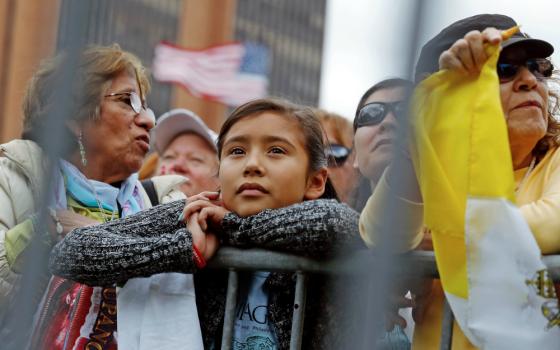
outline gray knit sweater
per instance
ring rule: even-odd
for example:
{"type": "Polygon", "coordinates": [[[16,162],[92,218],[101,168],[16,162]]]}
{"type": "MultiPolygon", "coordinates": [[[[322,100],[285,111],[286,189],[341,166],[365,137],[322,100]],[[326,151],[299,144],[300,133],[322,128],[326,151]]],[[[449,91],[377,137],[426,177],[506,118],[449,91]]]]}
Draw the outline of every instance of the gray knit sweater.
{"type": "MultiPolygon", "coordinates": [[[[80,228],[74,230],[55,246],[51,253],[50,268],[53,274],[79,282],[94,286],[104,286],[125,282],[132,277],[144,277],[163,272],[178,272],[191,273],[197,270],[193,257],[191,233],[177,220],[185,205],[185,201],[176,201],[148,209],[137,214],[118,220],[99,225],[80,228]]],[[[247,218],[242,218],[232,213],[226,215],[222,223],[222,229],[219,233],[222,244],[242,248],[257,247],[294,253],[299,255],[316,258],[332,256],[339,250],[354,247],[361,242],[357,236],[359,214],[347,206],[336,201],[324,199],[304,202],[284,208],[263,211],[247,218]]]]}
{"type": "MultiPolygon", "coordinates": [[[[194,273],[197,306],[205,348],[219,348],[225,308],[227,271],[205,269],[198,272],[192,256],[192,239],[183,222],[178,224],[178,218],[184,206],[183,200],[154,207],[126,218],[103,224],[74,230],[55,246],[52,252],[50,266],[53,274],[91,285],[110,285],[116,283],[123,283],[130,278],[166,272],[194,273]]],[[[358,234],[358,222],[359,214],[344,204],[327,199],[308,201],[280,209],[266,210],[244,219],[232,213],[225,216],[219,233],[222,244],[243,248],[257,247],[288,252],[314,258],[328,257],[345,250],[365,247],[358,234]]],[[[352,309],[344,306],[333,293],[334,288],[327,276],[310,276],[303,347],[307,349],[343,349],[348,340],[356,337],[358,319],[349,313],[352,309]]],[[[273,272],[267,279],[265,286],[269,293],[269,315],[281,350],[289,348],[295,284],[295,276],[291,273],[273,272]]],[[[344,295],[353,292],[354,280],[335,284],[343,287],[344,295]]]]}

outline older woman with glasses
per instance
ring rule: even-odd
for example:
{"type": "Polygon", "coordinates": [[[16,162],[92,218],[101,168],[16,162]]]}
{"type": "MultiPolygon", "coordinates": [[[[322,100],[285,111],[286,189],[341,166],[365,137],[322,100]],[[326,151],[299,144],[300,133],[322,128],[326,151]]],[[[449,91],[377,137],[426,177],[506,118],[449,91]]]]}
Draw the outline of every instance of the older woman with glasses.
{"type": "MultiPolygon", "coordinates": [[[[553,73],[553,66],[549,59],[555,49],[546,41],[531,38],[526,34],[518,32],[509,39],[502,42],[501,31],[516,26],[516,22],[508,16],[483,14],[470,17],[454,23],[443,30],[423,47],[416,69],[416,79],[420,80],[440,69],[454,70],[468,78],[477,75],[488,58],[484,47],[484,43],[501,44],[502,49],[497,66],[502,109],[507,126],[515,180],[517,203],[543,254],[560,253],[560,157],[560,123],[553,117],[557,111],[557,94],[551,90],[549,83],[553,73]]],[[[408,187],[391,182],[396,170],[391,166],[381,180],[385,190],[377,192],[370,198],[360,222],[362,235],[370,247],[380,244],[375,224],[383,219],[375,215],[376,209],[392,196],[400,203],[400,215],[409,218],[393,225],[395,232],[404,233],[406,238],[399,248],[412,249],[422,240],[421,231],[422,209],[417,184],[408,187]]],[[[434,280],[427,296],[416,302],[421,307],[416,314],[416,324],[413,347],[419,349],[438,348],[441,326],[444,294],[439,280],[434,280]]],[[[471,349],[475,348],[455,324],[452,349],[471,349]]],[[[413,174],[408,180],[414,183],[415,179],[413,174]]]]}
{"type": "MultiPolygon", "coordinates": [[[[146,100],[150,87],[147,72],[137,57],[114,44],[108,47],[90,47],[79,53],[77,69],[71,81],[73,94],[66,101],[72,110],[72,117],[64,122],[64,126],[60,133],[67,145],[59,159],[48,159],[44,135],[51,126],[55,101],[54,87],[66,68],[70,57],[63,55],[43,62],[29,83],[23,105],[24,127],[23,137],[0,146],[0,255],[0,301],[3,311],[17,299],[19,283],[24,266],[31,264],[45,267],[45,277],[50,277],[46,269],[47,261],[35,261],[36,257],[28,254],[35,241],[47,250],[74,228],[109,221],[138,212],[152,205],[146,192],[138,180],[136,175],[150,146],[150,131],[155,125],[154,113],[147,107],[146,100]],[[46,226],[39,226],[40,196],[44,189],[47,193],[49,205],[46,226]],[[53,168],[52,183],[46,184],[48,164],[53,168]]],[[[105,349],[115,344],[116,320],[116,286],[93,288],[52,276],[44,290],[31,347],[58,348],[60,341],[88,348],[105,349]]],[[[174,189],[182,181],[178,176],[159,179],[159,202],[183,198],[182,193],[174,189]]]]}

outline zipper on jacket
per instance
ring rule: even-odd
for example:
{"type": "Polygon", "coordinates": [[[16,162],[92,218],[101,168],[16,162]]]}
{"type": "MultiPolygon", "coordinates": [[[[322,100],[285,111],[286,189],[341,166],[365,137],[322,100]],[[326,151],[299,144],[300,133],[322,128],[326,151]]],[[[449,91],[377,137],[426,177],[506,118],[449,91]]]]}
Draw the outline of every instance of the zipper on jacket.
{"type": "Polygon", "coordinates": [[[50,291],[46,297],[44,302],[41,308],[41,313],[38,319],[36,324],[33,328],[35,333],[33,336],[32,343],[34,349],[37,344],[37,338],[43,334],[44,322],[46,317],[49,310],[50,305],[53,299],[54,295],[56,295],[59,289],[66,281],[62,278],[54,277],[52,283],[52,290],[50,285],[47,287],[50,291]]]}
{"type": "MultiPolygon", "coordinates": [[[[66,350],[70,336],[74,334],[76,330],[75,328],[77,327],[78,337],[72,337],[75,341],[79,336],[79,328],[81,328],[82,324],[76,324],[76,319],[81,318],[83,311],[82,311],[84,304],[91,297],[91,293],[83,293],[86,291],[83,289],[92,288],[81,285],[76,297],[73,308],[70,313],[70,323],[66,333],[64,344],[62,350],[66,350]]],[[[72,349],[73,344],[71,344],[72,349]]]]}

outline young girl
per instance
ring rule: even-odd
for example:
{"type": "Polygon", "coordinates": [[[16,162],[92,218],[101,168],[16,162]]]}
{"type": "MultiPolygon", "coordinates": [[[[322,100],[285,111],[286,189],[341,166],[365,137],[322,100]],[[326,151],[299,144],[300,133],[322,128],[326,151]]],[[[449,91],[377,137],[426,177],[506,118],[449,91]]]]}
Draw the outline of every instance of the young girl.
{"type": "MultiPolygon", "coordinates": [[[[358,213],[334,199],[336,195],[328,179],[322,132],[319,122],[312,111],[283,101],[265,99],[251,102],[237,108],[223,125],[218,142],[220,161],[219,177],[221,184],[221,194],[207,192],[190,198],[187,205],[181,201],[159,206],[125,219],[97,226],[74,230],[52,252],[51,269],[56,274],[88,284],[103,285],[125,282],[129,279],[164,272],[195,273],[195,284],[198,312],[205,348],[220,348],[227,281],[227,271],[202,270],[206,260],[212,256],[219,240],[221,244],[244,248],[255,247],[278,250],[315,258],[323,258],[363,245],[357,236],[358,213]]],[[[258,345],[268,349],[287,349],[289,345],[295,283],[292,273],[274,273],[256,272],[241,277],[233,345],[235,349],[243,349],[258,345]]],[[[308,293],[303,349],[345,348],[348,328],[343,326],[343,306],[337,308],[323,276],[311,276],[308,293]]]]}

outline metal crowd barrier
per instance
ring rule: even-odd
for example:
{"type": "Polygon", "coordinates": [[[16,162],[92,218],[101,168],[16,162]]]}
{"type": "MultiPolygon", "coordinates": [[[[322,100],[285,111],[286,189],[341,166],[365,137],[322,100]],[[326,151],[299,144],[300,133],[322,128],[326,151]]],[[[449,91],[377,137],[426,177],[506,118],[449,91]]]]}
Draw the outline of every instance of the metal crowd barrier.
{"type": "MultiPolygon", "coordinates": [[[[238,289],[238,271],[247,270],[284,271],[295,271],[297,275],[290,344],[290,350],[301,350],[307,287],[306,274],[311,273],[344,274],[358,274],[356,266],[372,266],[367,264],[374,263],[375,257],[370,251],[358,251],[349,258],[326,261],[318,261],[288,254],[258,249],[252,249],[244,250],[227,247],[222,247],[209,263],[208,268],[229,269],[229,277],[222,340],[222,350],[230,350],[232,346],[232,341],[235,311],[238,289]]],[[[410,267],[414,266],[415,277],[438,278],[438,273],[433,252],[417,251],[396,257],[397,273],[406,276],[410,275],[410,267]]],[[[445,302],[441,336],[440,349],[445,350],[451,349],[454,317],[447,301],[445,302]]],[[[560,255],[544,257],[544,261],[548,268],[550,276],[555,282],[560,281],[560,255]]]]}

